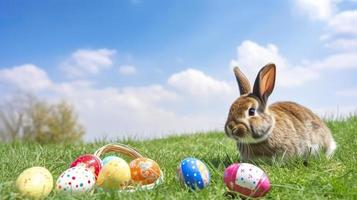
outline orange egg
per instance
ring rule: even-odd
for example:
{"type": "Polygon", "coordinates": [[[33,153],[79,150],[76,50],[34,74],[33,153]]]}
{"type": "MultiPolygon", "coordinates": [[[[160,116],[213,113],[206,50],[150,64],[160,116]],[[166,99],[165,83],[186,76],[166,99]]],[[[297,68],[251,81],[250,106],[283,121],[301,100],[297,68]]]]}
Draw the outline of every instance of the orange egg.
{"type": "Polygon", "coordinates": [[[135,183],[146,185],[144,184],[149,184],[153,183],[160,177],[161,171],[159,165],[154,161],[150,159],[146,158],[138,158],[130,162],[131,177],[132,179],[135,183]]]}

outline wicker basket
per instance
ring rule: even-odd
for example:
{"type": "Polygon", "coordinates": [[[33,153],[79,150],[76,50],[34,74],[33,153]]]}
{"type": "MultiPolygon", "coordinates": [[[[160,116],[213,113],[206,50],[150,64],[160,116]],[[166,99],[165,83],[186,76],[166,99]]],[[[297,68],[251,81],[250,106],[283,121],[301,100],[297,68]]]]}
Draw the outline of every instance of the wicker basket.
{"type": "MultiPolygon", "coordinates": [[[[136,150],[126,145],[117,143],[115,144],[108,144],[98,149],[94,154],[96,156],[100,158],[100,157],[106,153],[111,153],[111,152],[123,155],[125,155],[134,160],[134,159],[144,157],[136,150]]],[[[126,191],[133,192],[137,190],[149,190],[162,183],[164,179],[164,175],[162,171],[160,169],[160,177],[153,183],[145,185],[137,185],[131,184],[120,190],[122,191],[126,191]]]]}

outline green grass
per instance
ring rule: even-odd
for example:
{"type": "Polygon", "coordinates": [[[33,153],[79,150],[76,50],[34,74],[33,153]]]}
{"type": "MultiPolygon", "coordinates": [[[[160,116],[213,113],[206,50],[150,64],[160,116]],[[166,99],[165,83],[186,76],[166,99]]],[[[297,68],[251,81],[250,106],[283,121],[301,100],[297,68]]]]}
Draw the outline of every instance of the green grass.
{"type": "MultiPolygon", "coordinates": [[[[77,195],[69,195],[53,191],[47,199],[225,199],[224,194],[226,190],[222,180],[223,173],[226,166],[239,160],[239,156],[236,150],[234,142],[227,138],[220,132],[211,132],[192,135],[175,136],[162,139],[147,141],[120,141],[137,149],[146,156],[155,160],[159,163],[165,175],[165,182],[154,190],[148,191],[139,191],[134,193],[97,191],[93,194],[77,195]],[[210,170],[212,179],[209,187],[201,191],[193,192],[181,187],[176,178],[176,168],[180,160],[189,156],[194,156],[207,163],[210,170]]],[[[357,116],[338,121],[329,121],[328,125],[331,129],[338,144],[338,149],[331,160],[327,160],[322,156],[309,162],[308,166],[304,166],[302,160],[294,159],[284,163],[279,160],[269,164],[263,162],[257,163],[269,175],[272,186],[271,190],[265,198],[270,199],[357,199],[357,178],[356,174],[357,164],[357,116]]],[[[59,174],[66,169],[73,159],[82,154],[91,153],[106,143],[102,142],[77,145],[50,145],[26,144],[19,142],[10,144],[0,144],[0,199],[23,199],[14,187],[16,177],[25,169],[32,166],[44,166],[50,170],[56,180],[59,174]]]]}

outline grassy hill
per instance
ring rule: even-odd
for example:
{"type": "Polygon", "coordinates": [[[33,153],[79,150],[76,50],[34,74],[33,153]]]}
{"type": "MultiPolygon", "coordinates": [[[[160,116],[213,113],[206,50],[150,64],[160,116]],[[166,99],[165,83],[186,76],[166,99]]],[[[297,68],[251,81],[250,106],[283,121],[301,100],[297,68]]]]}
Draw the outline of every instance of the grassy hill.
{"type": "MultiPolygon", "coordinates": [[[[119,141],[137,149],[143,154],[159,163],[165,175],[165,182],[154,190],[131,193],[98,191],[93,194],[79,195],[68,195],[53,191],[47,199],[225,199],[224,194],[226,190],[222,180],[224,170],[226,166],[239,160],[239,156],[236,150],[234,142],[225,137],[224,133],[218,132],[210,132],[191,135],[175,136],[161,139],[146,141],[119,141]],[[202,191],[192,192],[180,186],[176,178],[176,168],[180,160],[189,156],[194,156],[208,164],[212,178],[210,186],[202,191]]],[[[272,187],[265,199],[357,199],[357,116],[344,120],[328,122],[338,144],[338,149],[333,159],[328,160],[323,157],[310,161],[307,167],[303,165],[302,161],[297,159],[284,163],[278,160],[271,164],[261,162],[256,163],[269,174],[272,187]]],[[[81,154],[92,153],[106,143],[102,142],[76,145],[50,145],[26,144],[18,142],[10,144],[0,144],[0,199],[22,199],[15,189],[14,184],[17,176],[25,169],[32,166],[43,166],[49,169],[56,180],[61,172],[67,169],[72,160],[81,154]]]]}

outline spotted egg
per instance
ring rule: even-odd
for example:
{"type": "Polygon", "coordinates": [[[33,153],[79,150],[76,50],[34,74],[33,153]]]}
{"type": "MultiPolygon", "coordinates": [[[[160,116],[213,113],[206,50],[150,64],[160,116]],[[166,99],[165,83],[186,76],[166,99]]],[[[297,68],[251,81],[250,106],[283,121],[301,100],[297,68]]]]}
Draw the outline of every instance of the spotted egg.
{"type": "Polygon", "coordinates": [[[206,165],[201,161],[195,158],[190,157],[183,160],[182,160],[177,169],[177,173],[178,177],[181,182],[182,183],[192,189],[202,189],[208,185],[210,181],[210,173],[206,165]]]}
{"type": "Polygon", "coordinates": [[[262,197],[266,195],[270,189],[270,184],[269,179],[265,172],[257,166],[247,163],[236,163],[229,166],[225,169],[224,176],[224,181],[229,190],[235,192],[242,194],[243,196],[255,198],[262,197]]]}
{"type": "Polygon", "coordinates": [[[61,191],[73,193],[82,193],[87,192],[92,190],[95,184],[95,176],[93,172],[87,168],[83,166],[76,166],[78,167],[73,167],[68,169],[61,174],[57,180],[56,185],[56,189],[57,191],[61,191]]]}
{"type": "Polygon", "coordinates": [[[146,158],[137,158],[130,162],[129,166],[130,166],[132,182],[143,185],[148,184],[154,183],[160,177],[161,173],[161,171],[159,165],[153,160],[146,158]]]}

